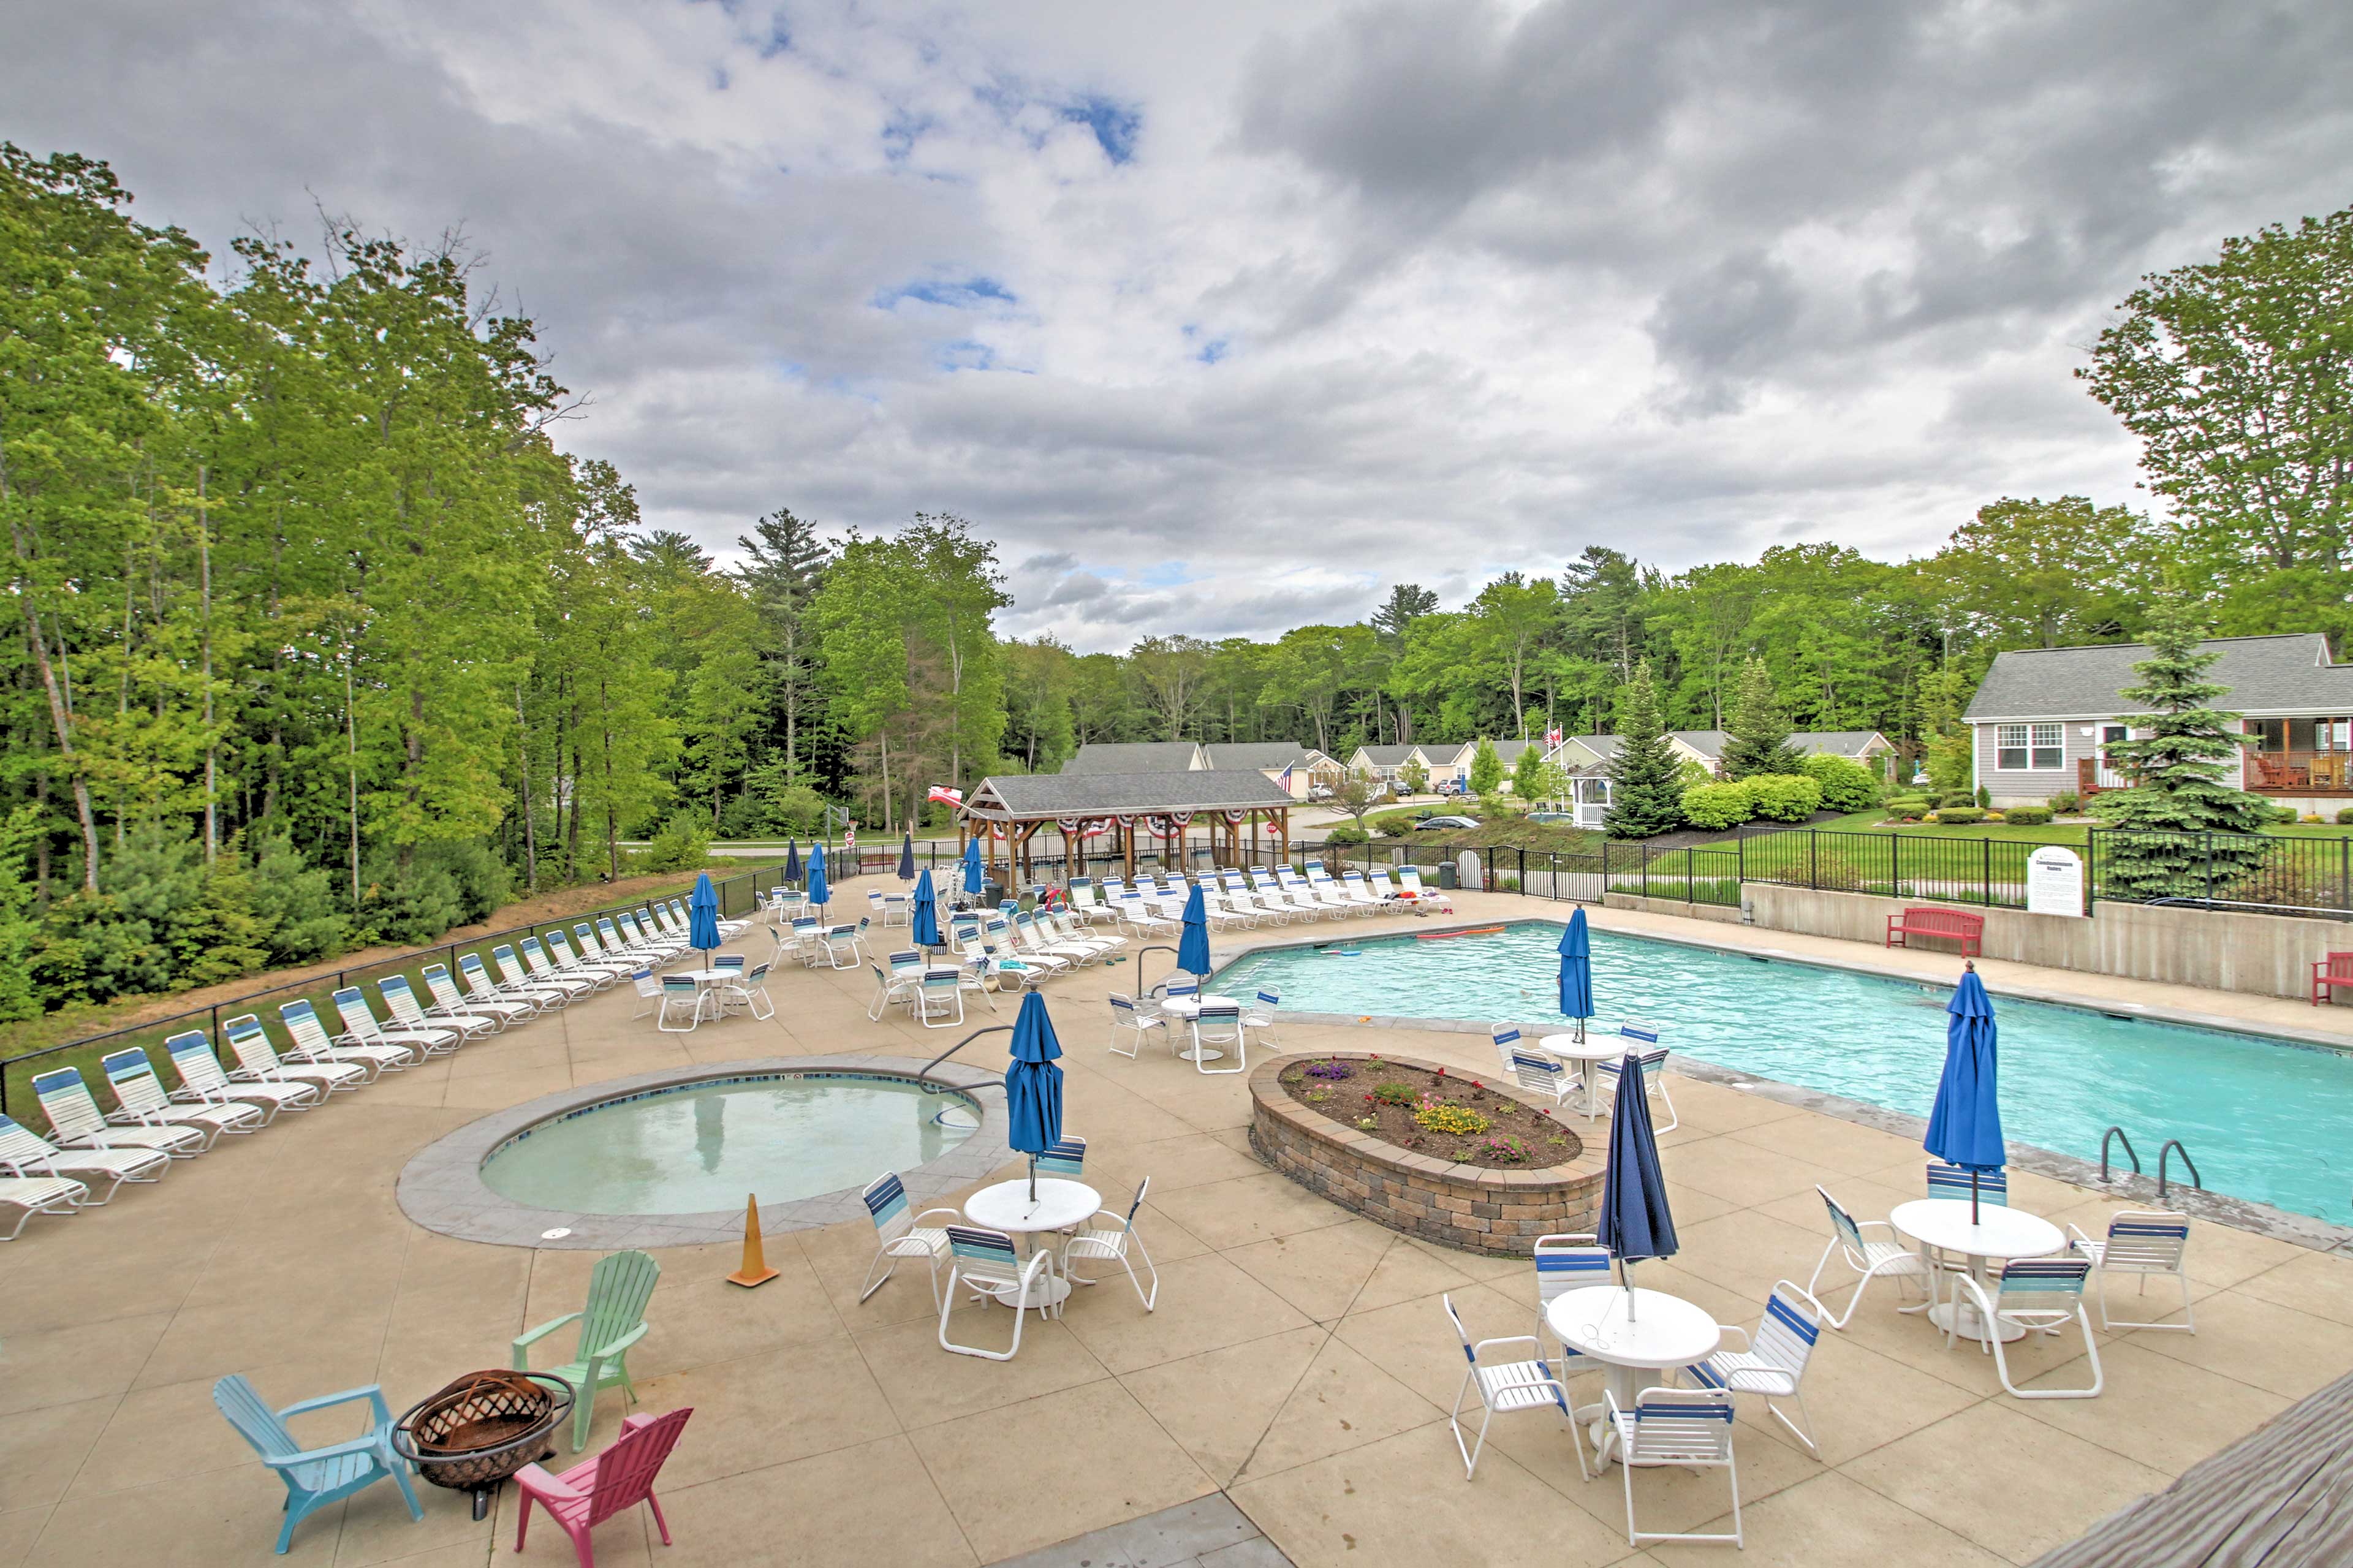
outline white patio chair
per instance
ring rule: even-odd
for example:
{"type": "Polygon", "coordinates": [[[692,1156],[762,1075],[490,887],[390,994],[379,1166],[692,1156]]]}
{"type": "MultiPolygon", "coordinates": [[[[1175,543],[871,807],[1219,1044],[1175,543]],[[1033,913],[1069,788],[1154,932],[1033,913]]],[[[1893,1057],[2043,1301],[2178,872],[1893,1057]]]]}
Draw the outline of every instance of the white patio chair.
{"type": "MultiPolygon", "coordinates": [[[[1575,1422],[1565,1384],[1553,1373],[1535,1336],[1504,1336],[1472,1342],[1448,1295],[1440,1297],[1446,1314],[1458,1335],[1468,1365],[1450,1414],[1450,1425],[1466,1467],[1466,1480],[1472,1478],[1493,1415],[1553,1408],[1574,1428],[1575,1422]],[[1466,1445],[1459,1420],[1464,1394],[1476,1387],[1482,1408],[1482,1421],[1475,1442],[1466,1445]],[[1525,1344],[1537,1352],[1533,1358],[1512,1361],[1481,1359],[1489,1351],[1525,1344]]],[[[1585,1464],[1579,1448],[1580,1469],[1585,1464]]]]}
{"type": "Polygon", "coordinates": [[[1621,1409],[1613,1392],[1604,1391],[1608,1416],[1618,1441],[1627,1510],[1629,1543],[1637,1546],[1646,1541],[1730,1543],[1745,1548],[1734,1447],[1734,1405],[1729,1394],[1720,1392],[1653,1387],[1641,1392],[1631,1411],[1621,1409]],[[1635,1514],[1631,1478],[1634,1468],[1725,1468],[1730,1483],[1735,1530],[1729,1534],[1669,1533],[1640,1531],[1635,1514]]]}
{"type": "Polygon", "coordinates": [[[861,1194],[879,1237],[879,1247],[859,1298],[861,1304],[889,1280],[899,1258],[922,1257],[930,1268],[932,1293],[937,1305],[940,1295],[937,1264],[947,1254],[947,1235],[944,1226],[923,1225],[922,1221],[943,1215],[952,1223],[960,1217],[959,1210],[940,1206],[912,1215],[903,1186],[896,1173],[887,1173],[868,1184],[861,1194]],[[874,1272],[877,1268],[883,1269],[879,1279],[874,1272]]]}
{"type": "Polygon", "coordinates": [[[1242,1026],[1251,1032],[1255,1043],[1282,1048],[1273,1033],[1280,1005],[1280,989],[1271,985],[1261,985],[1254,992],[1255,1008],[1246,1008],[1241,1021],[1242,1026]]]}
{"type": "Polygon", "coordinates": [[[243,1082],[231,1081],[208,1041],[201,1034],[191,1032],[167,1038],[166,1047],[182,1087],[174,1100],[217,1105],[241,1103],[260,1105],[273,1117],[281,1109],[308,1110],[324,1102],[324,1089],[312,1084],[243,1082]]]}
{"type": "Polygon", "coordinates": [[[1129,996],[1119,993],[1112,993],[1109,997],[1112,1017],[1109,1051],[1134,1060],[1138,1056],[1146,1032],[1158,1029],[1166,1036],[1168,1019],[1156,1011],[1146,1011],[1129,996]],[[1120,1051],[1118,1047],[1123,1029],[1134,1031],[1134,1037],[1129,1051],[1120,1051]]]}
{"type": "MultiPolygon", "coordinates": [[[[1986,1331],[1979,1347],[1995,1357],[2000,1380],[2007,1392],[2020,1399],[2073,1399],[2096,1397],[2104,1388],[2105,1378],[2084,1294],[2093,1265],[2088,1258],[2063,1257],[2009,1260],[2000,1274],[1997,1290],[1990,1296],[1971,1274],[1954,1274],[1956,1307],[1964,1294],[1976,1308],[1986,1331]],[[2021,1390],[2010,1379],[2000,1329],[2004,1322],[2037,1333],[2056,1337],[2071,1319],[2082,1329],[2094,1379],[2086,1388],[2021,1390]]],[[[1956,1310],[1946,1332],[1947,1349],[1954,1347],[1959,1314],[1956,1310]]]]}
{"type": "Polygon", "coordinates": [[[1733,1325],[1723,1332],[1740,1335],[1743,1346],[1736,1350],[1722,1350],[1684,1371],[1699,1386],[1733,1394],[1755,1394],[1764,1398],[1771,1414],[1819,1458],[1799,1385],[1827,1314],[1820,1301],[1788,1280],[1778,1280],[1767,1300],[1766,1312],[1754,1335],[1733,1325]],[[1775,1401],[1794,1400],[1803,1423],[1793,1422],[1775,1401]]]}
{"type": "Polygon", "coordinates": [[[964,1023],[963,993],[957,966],[938,965],[926,968],[920,978],[915,997],[919,1022],[926,1028],[958,1026],[964,1023]]]}
{"type": "Polygon", "coordinates": [[[631,977],[639,1004],[630,1016],[633,1022],[659,1011],[662,994],[662,983],[649,967],[638,970],[631,977]]]}
{"type": "Polygon", "coordinates": [[[1582,1076],[1559,1059],[1524,1041],[1518,1030],[1499,1024],[1493,1031],[1493,1038],[1504,1068],[1518,1087],[1531,1096],[1548,1100],[1556,1106],[1568,1102],[1570,1095],[1581,1092],[1584,1086],[1582,1076]]]}
{"type": "Polygon", "coordinates": [[[32,1089],[57,1144],[68,1149],[156,1151],[174,1158],[193,1158],[207,1150],[217,1134],[198,1127],[150,1125],[119,1126],[109,1123],[78,1069],[68,1066],[34,1076],[32,1089]]]}
{"type": "Polygon", "coordinates": [[[280,1059],[258,1015],[247,1014],[223,1021],[221,1028],[239,1066],[230,1075],[233,1079],[260,1083],[309,1083],[331,1093],[354,1091],[372,1079],[367,1068],[356,1062],[335,1059],[305,1060],[290,1065],[280,1059]]]}
{"type": "Polygon", "coordinates": [[[215,1105],[174,1104],[161,1084],[144,1050],[132,1047],[103,1057],[100,1064],[120,1110],[108,1120],[117,1123],[157,1126],[184,1125],[202,1130],[207,1149],[224,1133],[243,1135],[259,1130],[270,1119],[261,1107],[248,1104],[215,1105]]]}
{"type": "Polygon", "coordinates": [[[861,942],[861,923],[840,923],[827,928],[823,934],[822,946],[826,963],[835,969],[855,968],[863,957],[861,942]]]}
{"type": "Polygon", "coordinates": [[[157,1182],[172,1164],[171,1155],[163,1150],[135,1147],[62,1149],[0,1113],[0,1173],[20,1177],[72,1180],[86,1186],[80,1207],[104,1206],[122,1184],[157,1182]],[[95,1177],[104,1179],[104,1194],[97,1194],[95,1177]]]}
{"type": "Polygon", "coordinates": [[[1816,1190],[1825,1204],[1833,1232],[1806,1288],[1810,1296],[1816,1292],[1820,1275],[1834,1256],[1842,1253],[1846,1265],[1859,1276],[1845,1313],[1826,1319],[1831,1328],[1842,1331],[1855,1311],[1871,1279],[1883,1275],[1896,1279],[1900,1290],[1907,1291],[1915,1284],[1932,1304],[1936,1297],[1935,1274],[1920,1254],[1894,1239],[1894,1229],[1884,1221],[1857,1221],[1819,1184],[1816,1190]],[[1868,1230],[1884,1232],[1887,1239],[1878,1239],[1865,1234],[1868,1230]]]}
{"type": "Polygon", "coordinates": [[[501,1021],[487,1014],[457,1013],[431,1021],[405,975],[394,974],[378,979],[377,987],[389,1013],[403,1033],[387,1036],[380,1027],[377,1036],[397,1040],[412,1036],[421,1038],[454,1029],[462,1041],[495,1031],[501,1021]]]}
{"type": "Polygon", "coordinates": [[[717,981],[712,989],[714,1009],[722,1015],[738,1007],[756,1019],[766,1020],[775,1016],[775,1005],[764,984],[771,966],[765,962],[750,969],[736,968],[733,976],[717,981]]]}
{"type": "Polygon", "coordinates": [[[1074,1260],[1111,1260],[1118,1262],[1126,1271],[1147,1313],[1155,1310],[1158,1279],[1156,1269],[1135,1227],[1135,1217],[1149,1189],[1148,1176],[1139,1185],[1124,1215],[1100,1209],[1095,1217],[1113,1221],[1110,1226],[1084,1226],[1065,1242],[1061,1253],[1062,1274],[1075,1284],[1094,1284],[1071,1270],[1074,1260]],[[1129,1253],[1142,1258],[1153,1280],[1148,1292],[1136,1273],[1129,1253]]]}
{"type": "Polygon", "coordinates": [[[2112,1215],[2105,1240],[2093,1240],[2072,1222],[2067,1225],[2072,1253],[2089,1258],[2097,1275],[2102,1330],[2143,1329],[2195,1332],[2191,1284],[2186,1271],[2186,1251],[2189,1230],[2189,1215],[2170,1211],[2127,1211],[2112,1215]],[[2110,1272],[2138,1276],[2138,1293],[2145,1296],[2150,1276],[2176,1277],[2181,1290],[2185,1321],[2181,1323],[2123,1321],[2111,1319],[2105,1284],[2110,1272]]]}
{"type": "Polygon", "coordinates": [[[1051,1288],[1056,1278],[1055,1252],[1041,1247],[1022,1263],[1011,1237],[1003,1232],[951,1223],[945,1229],[952,1268],[940,1310],[938,1339],[942,1347],[956,1353],[1009,1362],[1018,1353],[1024,1320],[1030,1309],[1060,1317],[1061,1309],[1051,1288]],[[1013,1336],[1008,1349],[999,1352],[949,1340],[947,1322],[955,1304],[959,1285],[977,1290],[992,1299],[1011,1298],[1004,1302],[1014,1309],[1013,1336]]]}
{"type": "Polygon", "coordinates": [[[1196,1054],[1194,1063],[1198,1073],[1212,1076],[1246,1072],[1247,1033],[1242,1022],[1240,1008],[1236,1005],[1202,1005],[1197,1008],[1189,1030],[1196,1054]],[[1210,1068],[1205,1047],[1230,1047],[1234,1065],[1225,1068],[1210,1068]]]}
{"type": "MultiPolygon", "coordinates": [[[[1532,1251],[1537,1282],[1536,1342],[1541,1356],[1546,1333],[1551,1333],[1555,1353],[1550,1362],[1560,1383],[1581,1373],[1599,1370],[1590,1359],[1568,1345],[1551,1331],[1547,1311],[1554,1300],[1570,1290],[1609,1283],[1610,1255],[1593,1234],[1554,1234],[1537,1237],[1532,1251]]],[[[1589,1479],[1577,1421],[1569,1423],[1581,1472],[1589,1479]]]]}
{"type": "Polygon", "coordinates": [[[85,1205],[89,1198],[89,1189],[83,1183],[58,1176],[0,1176],[0,1205],[18,1210],[16,1224],[0,1237],[0,1241],[14,1241],[37,1213],[66,1216],[85,1205]]]}
{"type": "Polygon", "coordinates": [[[499,1030],[534,1013],[534,1004],[519,998],[489,997],[468,1000],[446,965],[436,963],[424,966],[421,973],[435,1003],[427,1014],[438,1016],[469,1014],[493,1018],[499,1030]]]}
{"type": "Polygon", "coordinates": [[[702,993],[696,981],[689,975],[664,975],[660,982],[660,1005],[655,1015],[658,1032],[691,1032],[702,1019],[702,993]],[[675,1026],[670,1020],[682,1009],[687,1021],[675,1026]]]}
{"type": "Polygon", "coordinates": [[[877,987],[867,1014],[871,1021],[878,1021],[891,1006],[913,1002],[925,969],[921,952],[911,949],[890,953],[887,959],[889,969],[887,973],[880,964],[869,964],[877,979],[877,987]]]}
{"type": "MultiPolygon", "coordinates": [[[[1666,1086],[1665,1067],[1670,1051],[1656,1045],[1659,1036],[1659,1026],[1629,1020],[1618,1031],[1636,1057],[1646,1093],[1654,1094],[1666,1105],[1668,1120],[1653,1128],[1655,1132],[1673,1131],[1679,1124],[1679,1117],[1666,1086]]],[[[1614,1095],[1622,1063],[1620,1059],[1605,1058],[1593,1063],[1599,1087],[1614,1095]]]]}

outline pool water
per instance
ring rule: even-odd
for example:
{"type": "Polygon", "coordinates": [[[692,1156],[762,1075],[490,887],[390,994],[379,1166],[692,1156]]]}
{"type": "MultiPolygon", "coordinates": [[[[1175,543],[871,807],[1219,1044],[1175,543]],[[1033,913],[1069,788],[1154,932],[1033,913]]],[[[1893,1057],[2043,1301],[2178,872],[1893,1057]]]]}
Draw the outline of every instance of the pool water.
{"type": "Polygon", "coordinates": [[[955,1095],[925,1095],[904,1079],[828,1078],[747,1079],[669,1089],[589,1108],[533,1128],[493,1152],[481,1169],[484,1184],[512,1200],[539,1207],[617,1215],[692,1214],[741,1207],[749,1194],[774,1204],[861,1185],[884,1170],[903,1170],[945,1153],[970,1135],[975,1121],[965,1102],[955,1095]]]}
{"type": "MultiPolygon", "coordinates": [[[[2209,1189],[2340,1223],[2353,1223],[2353,1057],[2238,1033],[2201,1029],[1995,996],[2004,1132],[2010,1141],[2096,1162],[2105,1128],[2122,1125],[2153,1176],[2160,1145],[2181,1139],[2209,1189]]],[[[1705,1062],[1923,1117],[1928,1114],[1943,1061],[1949,989],[1598,931],[1591,937],[1598,1026],[1631,1016],[1662,1025],[1662,1044],[1705,1062]]],[[[1359,956],[1327,955],[1323,948],[1290,948],[1250,955],[1220,973],[1214,984],[1229,994],[1271,984],[1287,1011],[1473,1020],[1556,1021],[1559,924],[1525,921],[1492,935],[1334,942],[1359,956]]]]}

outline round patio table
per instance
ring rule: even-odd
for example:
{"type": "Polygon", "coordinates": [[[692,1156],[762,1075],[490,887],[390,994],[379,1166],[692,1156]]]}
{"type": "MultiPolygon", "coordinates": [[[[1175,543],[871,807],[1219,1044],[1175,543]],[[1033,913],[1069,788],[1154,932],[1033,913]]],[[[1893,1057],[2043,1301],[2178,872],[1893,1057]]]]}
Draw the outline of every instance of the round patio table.
{"type": "MultiPolygon", "coordinates": [[[[703,1018],[702,1003],[711,994],[712,986],[730,978],[740,979],[746,973],[747,970],[704,968],[672,972],[679,977],[692,979],[698,986],[697,1024],[703,1018]]],[[[715,1020],[722,1016],[715,1008],[711,1016],[715,1020]]]]}
{"type": "MultiPolygon", "coordinates": [[[[1164,998],[1159,1008],[1164,1015],[1190,1021],[1196,1017],[1201,1005],[1240,1007],[1237,998],[1219,994],[1198,994],[1189,997],[1164,998]]],[[[1179,1058],[1198,1063],[1207,1060],[1221,1059],[1225,1052],[1197,1046],[1177,1053],[1179,1058]]]]}
{"type": "MultiPolygon", "coordinates": [[[[1021,1236],[1027,1247],[1036,1233],[1063,1230],[1082,1224],[1103,1206],[1099,1192],[1084,1183],[1065,1178],[1040,1177],[1036,1180],[1037,1198],[1029,1198],[1030,1180],[1026,1176],[986,1187],[969,1196],[963,1210],[967,1219],[976,1226],[1021,1236]]],[[[1071,1282],[1058,1274],[1049,1282],[1045,1301],[1033,1300],[1031,1306],[1060,1304],[1071,1292],[1071,1282]]],[[[1009,1305],[1019,1294],[1018,1287],[990,1290],[989,1295],[1009,1305]]]]}
{"type": "Polygon", "coordinates": [[[1598,1074],[1594,1064],[1623,1058],[1626,1042],[1615,1034],[1605,1036],[1589,1032],[1582,1042],[1573,1034],[1550,1035],[1538,1039],[1537,1045],[1545,1053],[1579,1065],[1584,1096],[1584,1110],[1589,1122],[1601,1113],[1598,1074]]]}
{"type": "MultiPolygon", "coordinates": [[[[1919,1199],[1897,1206],[1888,1216],[1893,1228],[1926,1247],[1967,1256],[1972,1276],[1983,1285],[1986,1260],[2041,1258],[2063,1250],[2066,1239],[2052,1223],[2019,1209],[1979,1203],[1978,1225],[1970,1225],[1970,1202],[1952,1199],[1919,1199]]],[[[1952,1301],[1937,1302],[1929,1309],[1929,1321],[1963,1337],[1984,1342],[1987,1333],[1974,1305],[1957,1297],[1952,1301]]],[[[2000,1327],[2003,1343],[2023,1338],[2024,1329],[2006,1322],[2000,1327]]]]}
{"type": "MultiPolygon", "coordinates": [[[[1722,1329],[1705,1310],[1682,1299],[1657,1290],[1607,1285],[1580,1288],[1556,1297],[1546,1309],[1546,1320],[1564,1345],[1604,1365],[1608,1387],[1621,1410],[1630,1411],[1642,1390],[1670,1382],[1659,1374],[1695,1363],[1715,1352],[1721,1341],[1722,1329]]],[[[1607,1462],[1615,1437],[1605,1405],[1588,1405],[1576,1411],[1576,1419],[1592,1419],[1591,1436],[1599,1459],[1607,1462]]]]}

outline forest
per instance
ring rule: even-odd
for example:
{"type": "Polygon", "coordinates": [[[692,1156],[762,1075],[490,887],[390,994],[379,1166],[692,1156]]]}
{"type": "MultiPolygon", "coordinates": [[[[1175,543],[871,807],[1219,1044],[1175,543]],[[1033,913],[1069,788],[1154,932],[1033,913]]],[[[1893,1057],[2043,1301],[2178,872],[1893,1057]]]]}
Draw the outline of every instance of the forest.
{"type": "Polygon", "coordinates": [[[460,240],[414,246],[332,223],[311,257],[275,234],[244,236],[216,258],[178,228],[147,226],[105,163],[0,149],[0,487],[16,622],[5,644],[6,764],[0,775],[0,1018],[214,982],[375,942],[422,942],[525,891],[702,863],[710,838],[811,832],[835,806],[889,834],[926,821],[926,791],[1006,771],[1050,771],[1087,741],[1296,739],[1344,758],[1358,741],[1443,741],[1613,730],[1635,670],[1647,662],[1669,728],[1719,728],[1753,658],[1799,729],[1877,729],[1914,748],[1950,733],[1978,673],[2000,649],[2135,637],[2160,594],[2188,595],[2212,632],[2346,631],[2353,213],[2268,228],[2134,290],[2077,374],[2144,446],[2147,497],[1989,499],[1933,555],[1893,563],[1826,542],[1674,571],[1594,542],[1615,532],[1608,517],[1562,517],[1557,555],[1500,576],[1459,606],[1401,582],[1350,625],[1298,626],[1269,640],[1154,637],[1115,652],[1000,636],[1008,596],[988,534],[945,507],[876,533],[774,510],[746,518],[726,565],[689,536],[645,527],[628,477],[558,440],[589,411],[557,380],[532,321],[503,312],[460,240]]]}

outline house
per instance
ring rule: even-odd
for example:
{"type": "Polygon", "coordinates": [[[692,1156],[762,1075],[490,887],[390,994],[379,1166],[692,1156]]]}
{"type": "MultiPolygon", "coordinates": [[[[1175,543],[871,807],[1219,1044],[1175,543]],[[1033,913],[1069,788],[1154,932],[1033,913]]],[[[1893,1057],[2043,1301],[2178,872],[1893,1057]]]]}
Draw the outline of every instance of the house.
{"type": "MultiPolygon", "coordinates": [[[[1433,786],[1440,785],[1450,781],[1459,786],[1467,786],[1472,762],[1476,754],[1479,742],[1475,740],[1456,745],[1424,746],[1423,752],[1433,786]]],[[[1491,742],[1507,780],[1521,752],[1540,742],[1523,740],[1495,740],[1491,742]]]]}
{"type": "Polygon", "coordinates": [[[1867,767],[1876,773],[1883,774],[1886,768],[1885,760],[1894,754],[1894,746],[1883,734],[1876,731],[1858,731],[1793,732],[1790,742],[1810,755],[1838,756],[1867,767]]]}
{"type": "MultiPolygon", "coordinates": [[[[1550,759],[1573,776],[1585,769],[1604,767],[1614,758],[1621,742],[1618,735],[1594,734],[1566,737],[1550,753],[1550,759]]],[[[1668,731],[1670,749],[1680,761],[1694,763],[1713,772],[1719,766],[1725,732],[1719,731],[1668,731]]]]}
{"type": "MultiPolygon", "coordinates": [[[[2144,733],[2129,721],[2143,708],[2119,695],[2123,688],[2138,684],[2132,667],[2152,655],[2146,645],[2120,644],[2012,651],[1998,655],[1963,716],[1972,736],[1972,779],[1997,805],[2040,803],[2063,791],[2086,795],[2131,784],[2109,756],[2108,747],[2144,733]]],[[[2353,793],[2353,665],[2335,665],[2325,635],[2308,633],[2213,639],[2200,646],[2218,657],[2206,678],[2228,689],[2213,705],[2240,714],[2248,742],[2224,781],[2307,812],[2337,809],[2353,793]]]]}
{"type": "Polygon", "coordinates": [[[1381,783],[1392,783],[1400,778],[1409,763],[1418,759],[1426,775],[1435,775],[1436,770],[1428,755],[1419,744],[1375,745],[1359,745],[1349,759],[1348,767],[1351,772],[1363,771],[1381,783]]]}
{"type": "Polygon", "coordinates": [[[1112,773],[1120,774],[1197,771],[1208,766],[1198,743],[1187,741],[1144,742],[1093,742],[1082,745],[1059,771],[1063,773],[1112,773]]]}
{"type": "Polygon", "coordinates": [[[1336,789],[1345,771],[1339,762],[1317,749],[1296,742],[1223,742],[1202,747],[1203,765],[1212,771],[1255,770],[1298,799],[1306,799],[1316,785],[1336,789]]]}

